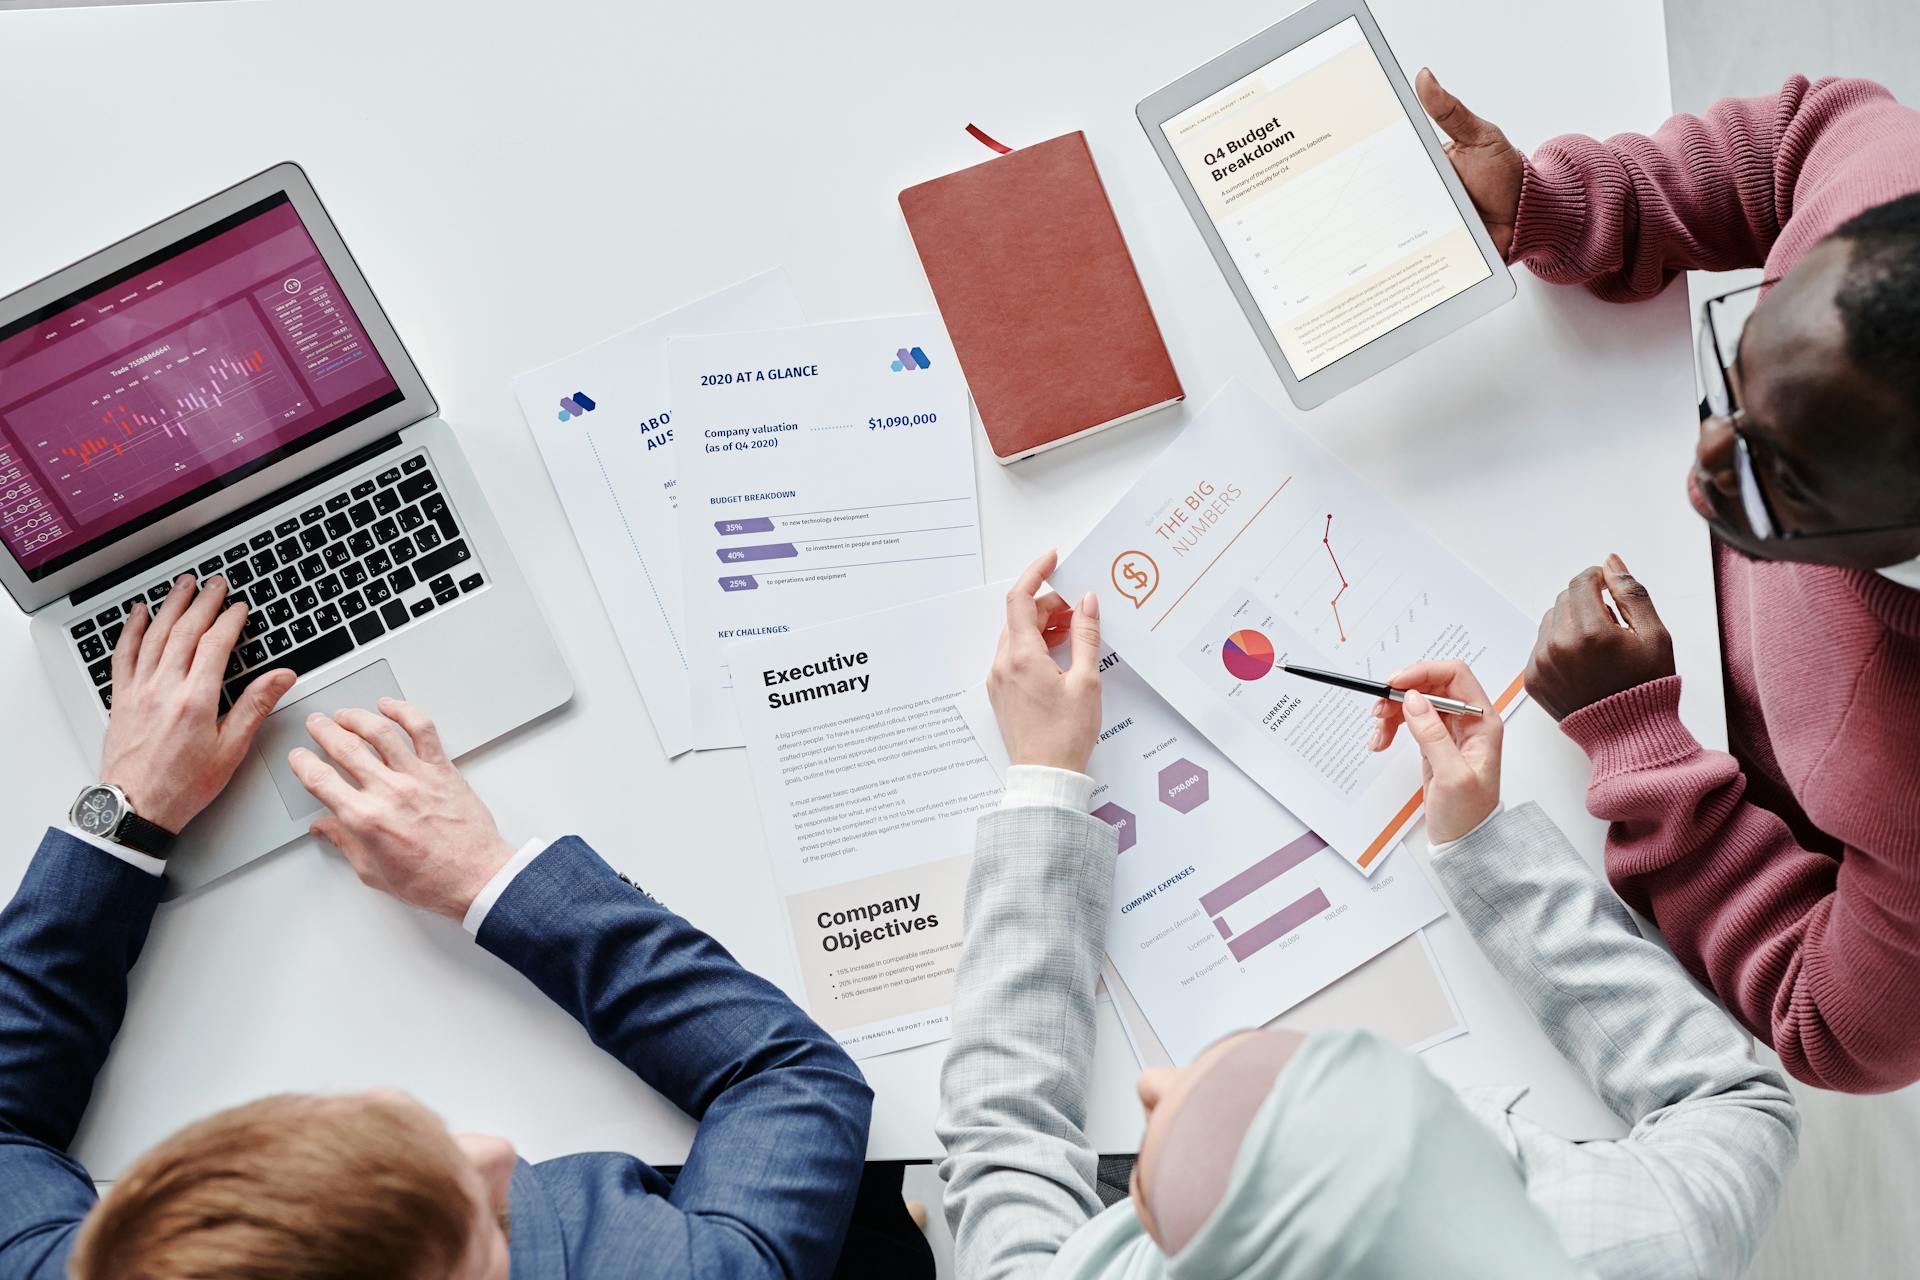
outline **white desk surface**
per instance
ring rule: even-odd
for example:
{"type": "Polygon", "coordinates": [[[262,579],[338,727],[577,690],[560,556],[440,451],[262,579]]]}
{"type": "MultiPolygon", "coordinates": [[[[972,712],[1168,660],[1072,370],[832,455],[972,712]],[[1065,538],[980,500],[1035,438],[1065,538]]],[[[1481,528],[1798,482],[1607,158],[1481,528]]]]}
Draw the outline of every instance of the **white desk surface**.
{"type": "MultiPolygon", "coordinates": [[[[1283,405],[1284,393],[1132,114],[1137,99],[1282,16],[1285,4],[674,5],[336,0],[324,6],[263,2],[8,13],[0,30],[0,162],[12,194],[0,216],[0,290],[10,290],[280,159],[302,161],[440,401],[553,621],[579,689],[573,704],[465,762],[510,838],[575,831],[764,974],[790,973],[760,832],[741,751],[664,760],[508,384],[508,378],[767,266],[786,263],[811,320],[926,310],[932,301],[894,199],[902,187],[988,158],[961,129],[969,121],[1016,146],[1084,128],[1193,406],[1236,375],[1283,405]]],[[[102,1178],[188,1119],[273,1091],[398,1086],[465,1128],[508,1134],[535,1160],[578,1150],[627,1149],[661,1163],[683,1156],[691,1125],[590,1043],[574,1023],[458,929],[365,890],[338,858],[304,841],[159,914],[76,1152],[102,1178]]],[[[1617,550],[1649,585],[1676,636],[1689,723],[1710,742],[1723,732],[1707,541],[1680,488],[1695,429],[1685,289],[1624,309],[1519,273],[1516,301],[1308,416],[1304,426],[1533,614],[1544,610],[1574,571],[1617,550]]],[[[1561,131],[1651,130],[1670,111],[1659,0],[1591,7],[1379,0],[1375,13],[1409,73],[1427,62],[1525,149],[1561,131]],[[1545,70],[1537,50],[1579,47],[1545,70]]],[[[1008,577],[1050,543],[1067,549],[1172,438],[1189,409],[1174,409],[1005,470],[976,448],[988,574],[1008,577]]],[[[1525,1110],[1572,1135],[1610,1132],[1611,1121],[1450,918],[1430,933],[1472,1033],[1427,1055],[1453,1081],[1530,1083],[1525,1110]]],[[[41,833],[93,772],[64,729],[18,616],[0,622],[0,894],[12,892],[41,833]]],[[[1505,793],[1539,800],[1597,864],[1604,829],[1584,812],[1585,759],[1531,704],[1511,720],[1505,793]]],[[[863,1063],[876,1089],[875,1157],[933,1157],[939,1045],[863,1063]]],[[[1105,1009],[1092,1127],[1103,1150],[1129,1149],[1139,1130],[1131,1059],[1105,1009]]]]}

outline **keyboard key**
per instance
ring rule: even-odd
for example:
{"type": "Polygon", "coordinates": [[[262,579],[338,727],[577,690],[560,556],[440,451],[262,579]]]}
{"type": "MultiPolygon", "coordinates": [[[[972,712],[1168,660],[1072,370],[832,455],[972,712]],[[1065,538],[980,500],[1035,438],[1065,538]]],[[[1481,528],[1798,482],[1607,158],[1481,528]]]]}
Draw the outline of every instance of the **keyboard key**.
{"type": "Polygon", "coordinates": [[[415,584],[415,578],[413,573],[409,568],[402,566],[394,571],[388,578],[388,582],[395,594],[402,594],[411,589],[415,584]]]}
{"type": "Polygon", "coordinates": [[[357,643],[365,645],[384,634],[386,629],[379,616],[372,613],[368,613],[363,616],[353,618],[350,625],[353,636],[357,643]]]}
{"type": "Polygon", "coordinates": [[[310,586],[301,588],[290,595],[290,600],[295,611],[299,613],[306,613],[312,611],[319,604],[319,599],[314,589],[310,586]]]}
{"type": "Polygon", "coordinates": [[[366,530],[360,530],[351,535],[344,545],[354,558],[365,557],[375,548],[374,535],[366,530]]]}
{"type": "Polygon", "coordinates": [[[415,502],[437,489],[437,483],[431,473],[423,473],[411,476],[402,481],[397,490],[404,501],[415,502]]]}
{"type": "Polygon", "coordinates": [[[257,640],[250,640],[241,645],[238,654],[245,668],[250,668],[258,666],[266,662],[268,657],[264,644],[257,640]]]}
{"type": "Polygon", "coordinates": [[[281,593],[290,592],[298,588],[302,581],[301,575],[296,567],[290,566],[279,570],[273,575],[272,583],[281,593]]]}
{"type": "Polygon", "coordinates": [[[243,627],[243,636],[247,638],[258,638],[273,626],[264,611],[250,610],[243,627]]]}
{"type": "Polygon", "coordinates": [[[130,620],[137,606],[145,603],[143,597],[136,595],[122,602],[121,607],[124,615],[130,620]]]}
{"type": "Polygon", "coordinates": [[[349,563],[339,571],[339,575],[344,585],[350,588],[360,586],[368,580],[369,572],[362,563],[349,563]]]}
{"type": "Polygon", "coordinates": [[[223,679],[239,675],[246,668],[238,652],[237,650],[229,655],[225,668],[223,679]]]}
{"type": "Polygon", "coordinates": [[[93,682],[97,686],[108,683],[111,678],[111,658],[102,658],[89,664],[88,670],[93,682]]]}
{"type": "Polygon", "coordinates": [[[226,571],[225,576],[230,591],[235,591],[245,586],[254,579],[254,570],[247,562],[243,561],[229,566],[226,571]]]}
{"type": "Polygon", "coordinates": [[[442,592],[453,588],[454,582],[450,574],[442,574],[433,578],[428,584],[429,590],[437,595],[442,592]]]}
{"type": "Polygon", "coordinates": [[[432,526],[428,526],[418,531],[414,536],[414,540],[420,551],[426,552],[442,544],[443,539],[438,529],[432,526]]]}
{"type": "Polygon", "coordinates": [[[356,501],[367,497],[375,491],[378,485],[376,480],[367,480],[354,485],[350,492],[350,497],[356,501]]]}
{"type": "MultiPolygon", "coordinates": [[[[248,562],[255,572],[262,575],[271,574],[283,561],[271,550],[263,550],[253,555],[248,562]]],[[[293,547],[297,554],[297,544],[290,542],[280,543],[280,547],[293,547]]]]}
{"type": "Polygon", "coordinates": [[[248,552],[248,548],[244,543],[228,548],[224,553],[224,559],[227,564],[244,559],[248,552]]]}
{"type": "Polygon", "coordinates": [[[302,525],[310,525],[321,520],[324,514],[324,509],[317,505],[300,512],[299,520],[302,525]]]}
{"type": "Polygon", "coordinates": [[[198,576],[203,578],[219,571],[223,564],[221,558],[215,557],[202,561],[197,567],[198,576]]]}
{"type": "Polygon", "coordinates": [[[83,638],[78,645],[78,651],[83,660],[90,663],[108,655],[107,646],[100,635],[90,635],[83,638]]]}
{"type": "Polygon", "coordinates": [[[376,577],[385,575],[392,567],[391,557],[386,550],[377,550],[363,561],[368,573],[376,577]]]}
{"type": "Polygon", "coordinates": [[[246,593],[250,603],[257,608],[265,605],[274,600],[278,595],[277,589],[269,579],[263,578],[255,581],[246,593]]]}
{"type": "Polygon", "coordinates": [[[102,636],[109,652],[117,646],[117,642],[122,632],[122,624],[114,623],[105,627],[102,632],[102,636]]]}
{"type": "Polygon", "coordinates": [[[422,578],[438,575],[468,560],[471,555],[464,540],[455,540],[428,552],[417,559],[412,567],[415,575],[422,578]]]}
{"type": "Polygon", "coordinates": [[[376,518],[376,514],[371,503],[361,501],[356,503],[349,509],[348,514],[355,528],[360,528],[370,523],[376,518]]]}
{"type": "Polygon", "coordinates": [[[365,611],[367,605],[360,591],[350,591],[339,599],[338,604],[343,615],[348,618],[352,618],[365,611]]]}
{"type": "Polygon", "coordinates": [[[413,604],[410,611],[412,616],[417,618],[431,611],[435,606],[435,601],[430,598],[422,598],[413,604]]]}
{"type": "Polygon", "coordinates": [[[407,539],[403,539],[393,544],[390,549],[393,558],[396,564],[404,565],[415,558],[416,551],[412,541],[407,539]]]}
{"type": "Polygon", "coordinates": [[[270,603],[266,609],[266,615],[274,626],[283,626],[291,620],[295,612],[293,605],[289,600],[282,599],[270,603]]]}
{"type": "Polygon", "coordinates": [[[330,573],[316,582],[315,587],[321,600],[326,601],[337,598],[343,591],[344,587],[338,575],[330,573]]]}
{"type": "Polygon", "coordinates": [[[291,647],[292,641],[286,629],[279,629],[271,632],[264,637],[264,644],[270,654],[276,656],[284,652],[291,647]]]}
{"type": "Polygon", "coordinates": [[[450,585],[444,591],[436,591],[433,598],[438,604],[448,604],[458,599],[460,592],[450,585]]]}
{"type": "Polygon", "coordinates": [[[298,566],[301,577],[304,581],[310,582],[324,575],[328,571],[325,562],[317,555],[310,555],[299,562],[298,566]]]}
{"type": "Polygon", "coordinates": [[[314,638],[318,631],[311,616],[304,615],[295,619],[288,629],[293,640],[297,643],[303,643],[314,638]]]}
{"type": "Polygon", "coordinates": [[[403,505],[401,499],[393,489],[383,489],[376,493],[372,500],[376,512],[382,515],[388,515],[403,505]]]}
{"type": "MultiPolygon", "coordinates": [[[[346,628],[338,628],[280,654],[275,666],[290,667],[302,675],[352,651],[353,642],[346,628]]],[[[229,697],[237,698],[244,689],[244,678],[240,681],[229,682],[225,690],[229,697]]]]}
{"type": "Polygon", "coordinates": [[[483,585],[482,575],[475,573],[461,580],[458,585],[462,593],[468,593],[483,585]]]}
{"type": "Polygon", "coordinates": [[[258,551],[271,545],[275,537],[271,530],[264,530],[250,537],[248,544],[249,548],[254,551],[258,551]]]}
{"type": "Polygon", "coordinates": [[[392,593],[390,588],[385,580],[376,577],[367,586],[364,594],[369,604],[377,605],[386,601],[392,593]]]}
{"type": "Polygon", "coordinates": [[[102,702],[104,708],[110,711],[112,706],[112,693],[110,687],[102,687],[97,691],[102,702]]]}
{"type": "Polygon", "coordinates": [[[392,518],[382,518],[374,524],[371,531],[373,536],[379,544],[384,545],[393,541],[400,536],[401,531],[396,521],[392,518]]]}
{"type": "Polygon", "coordinates": [[[449,538],[457,536],[458,528],[443,494],[432,494],[420,504],[424,514],[436,523],[443,536],[449,538]]]}
{"type": "Polygon", "coordinates": [[[352,500],[345,492],[333,496],[326,500],[325,505],[326,512],[332,513],[340,511],[347,507],[352,500]]]}
{"type": "Polygon", "coordinates": [[[406,507],[399,512],[397,518],[400,528],[405,531],[411,531],[420,527],[425,523],[425,517],[418,507],[406,507]]]}
{"type": "Polygon", "coordinates": [[[148,589],[147,598],[150,603],[157,603],[163,600],[170,592],[172,588],[171,581],[156,583],[148,589]]]}
{"type": "Polygon", "coordinates": [[[84,619],[72,625],[70,632],[74,639],[78,639],[95,631],[96,623],[91,619],[84,619]]]}
{"type": "MultiPolygon", "coordinates": [[[[324,529],[320,527],[303,528],[300,537],[300,548],[309,553],[317,551],[326,544],[329,539],[324,529]]],[[[287,563],[289,558],[282,556],[282,564],[287,563]]]]}
{"type": "Polygon", "coordinates": [[[426,459],[422,456],[415,456],[404,461],[401,467],[402,471],[410,474],[426,466],[426,459]]]}
{"type": "Polygon", "coordinates": [[[94,616],[93,621],[102,626],[112,622],[121,615],[117,604],[106,608],[94,616]]]}
{"type": "Polygon", "coordinates": [[[348,563],[352,556],[347,547],[340,543],[334,543],[326,547],[322,553],[322,558],[329,569],[337,569],[342,565],[348,563]]]}
{"type": "Polygon", "coordinates": [[[336,604],[328,603],[317,610],[313,616],[313,621],[323,632],[339,625],[342,621],[342,615],[336,604]]]}
{"type": "Polygon", "coordinates": [[[351,531],[352,523],[346,513],[336,513],[329,516],[323,525],[329,539],[336,540],[343,538],[351,531]]]}
{"type": "Polygon", "coordinates": [[[380,616],[389,629],[400,627],[409,620],[409,614],[405,604],[398,600],[393,600],[381,605],[380,616]]]}
{"type": "Polygon", "coordinates": [[[287,538],[296,534],[300,526],[299,517],[295,516],[282,521],[274,527],[273,534],[278,538],[287,538]]]}
{"type": "Polygon", "coordinates": [[[381,486],[388,486],[398,481],[402,473],[399,467],[394,467],[381,472],[376,477],[376,483],[381,486]]]}

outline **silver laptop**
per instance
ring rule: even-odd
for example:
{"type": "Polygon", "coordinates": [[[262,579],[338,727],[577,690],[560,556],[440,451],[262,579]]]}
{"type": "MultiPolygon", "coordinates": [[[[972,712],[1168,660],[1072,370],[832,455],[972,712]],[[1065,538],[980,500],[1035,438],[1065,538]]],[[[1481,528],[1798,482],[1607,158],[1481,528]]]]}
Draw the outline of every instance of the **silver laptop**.
{"type": "Polygon", "coordinates": [[[109,657],[134,601],[159,602],[179,573],[221,574],[250,607],[245,632],[225,671],[222,709],[261,671],[289,666],[301,674],[222,797],[184,831],[170,860],[170,893],[190,891],[302,835],[319,808],[285,767],[306,716],[402,695],[434,715],[449,752],[466,752],[568,701],[573,687],[557,647],[451,431],[300,167],[287,162],[0,300],[0,581],[31,618],[35,646],[85,756],[97,761],[113,699],[109,657]]]}

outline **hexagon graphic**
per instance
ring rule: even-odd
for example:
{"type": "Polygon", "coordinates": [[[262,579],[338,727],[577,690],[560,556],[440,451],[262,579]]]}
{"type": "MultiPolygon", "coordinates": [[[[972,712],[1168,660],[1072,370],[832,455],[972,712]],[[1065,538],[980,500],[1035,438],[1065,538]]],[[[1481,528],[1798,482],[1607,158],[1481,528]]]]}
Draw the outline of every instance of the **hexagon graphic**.
{"type": "Polygon", "coordinates": [[[1091,815],[1113,826],[1117,831],[1119,839],[1118,852],[1123,854],[1135,844],[1137,837],[1135,814],[1115,803],[1106,803],[1092,810],[1091,815]]]}
{"type": "Polygon", "coordinates": [[[1209,781],[1207,771],[1184,757],[1160,770],[1158,777],[1159,796],[1162,802],[1181,813],[1189,813],[1209,799],[1209,781]]]}

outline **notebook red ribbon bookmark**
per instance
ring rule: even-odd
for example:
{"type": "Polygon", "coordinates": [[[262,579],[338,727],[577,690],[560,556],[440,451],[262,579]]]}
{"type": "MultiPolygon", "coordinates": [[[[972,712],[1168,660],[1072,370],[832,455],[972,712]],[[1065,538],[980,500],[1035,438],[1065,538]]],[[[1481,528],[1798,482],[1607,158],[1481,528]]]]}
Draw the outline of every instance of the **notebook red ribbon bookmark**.
{"type": "Polygon", "coordinates": [[[970,122],[966,127],[966,132],[984,145],[999,154],[1008,154],[1013,150],[990,136],[970,122]]]}

